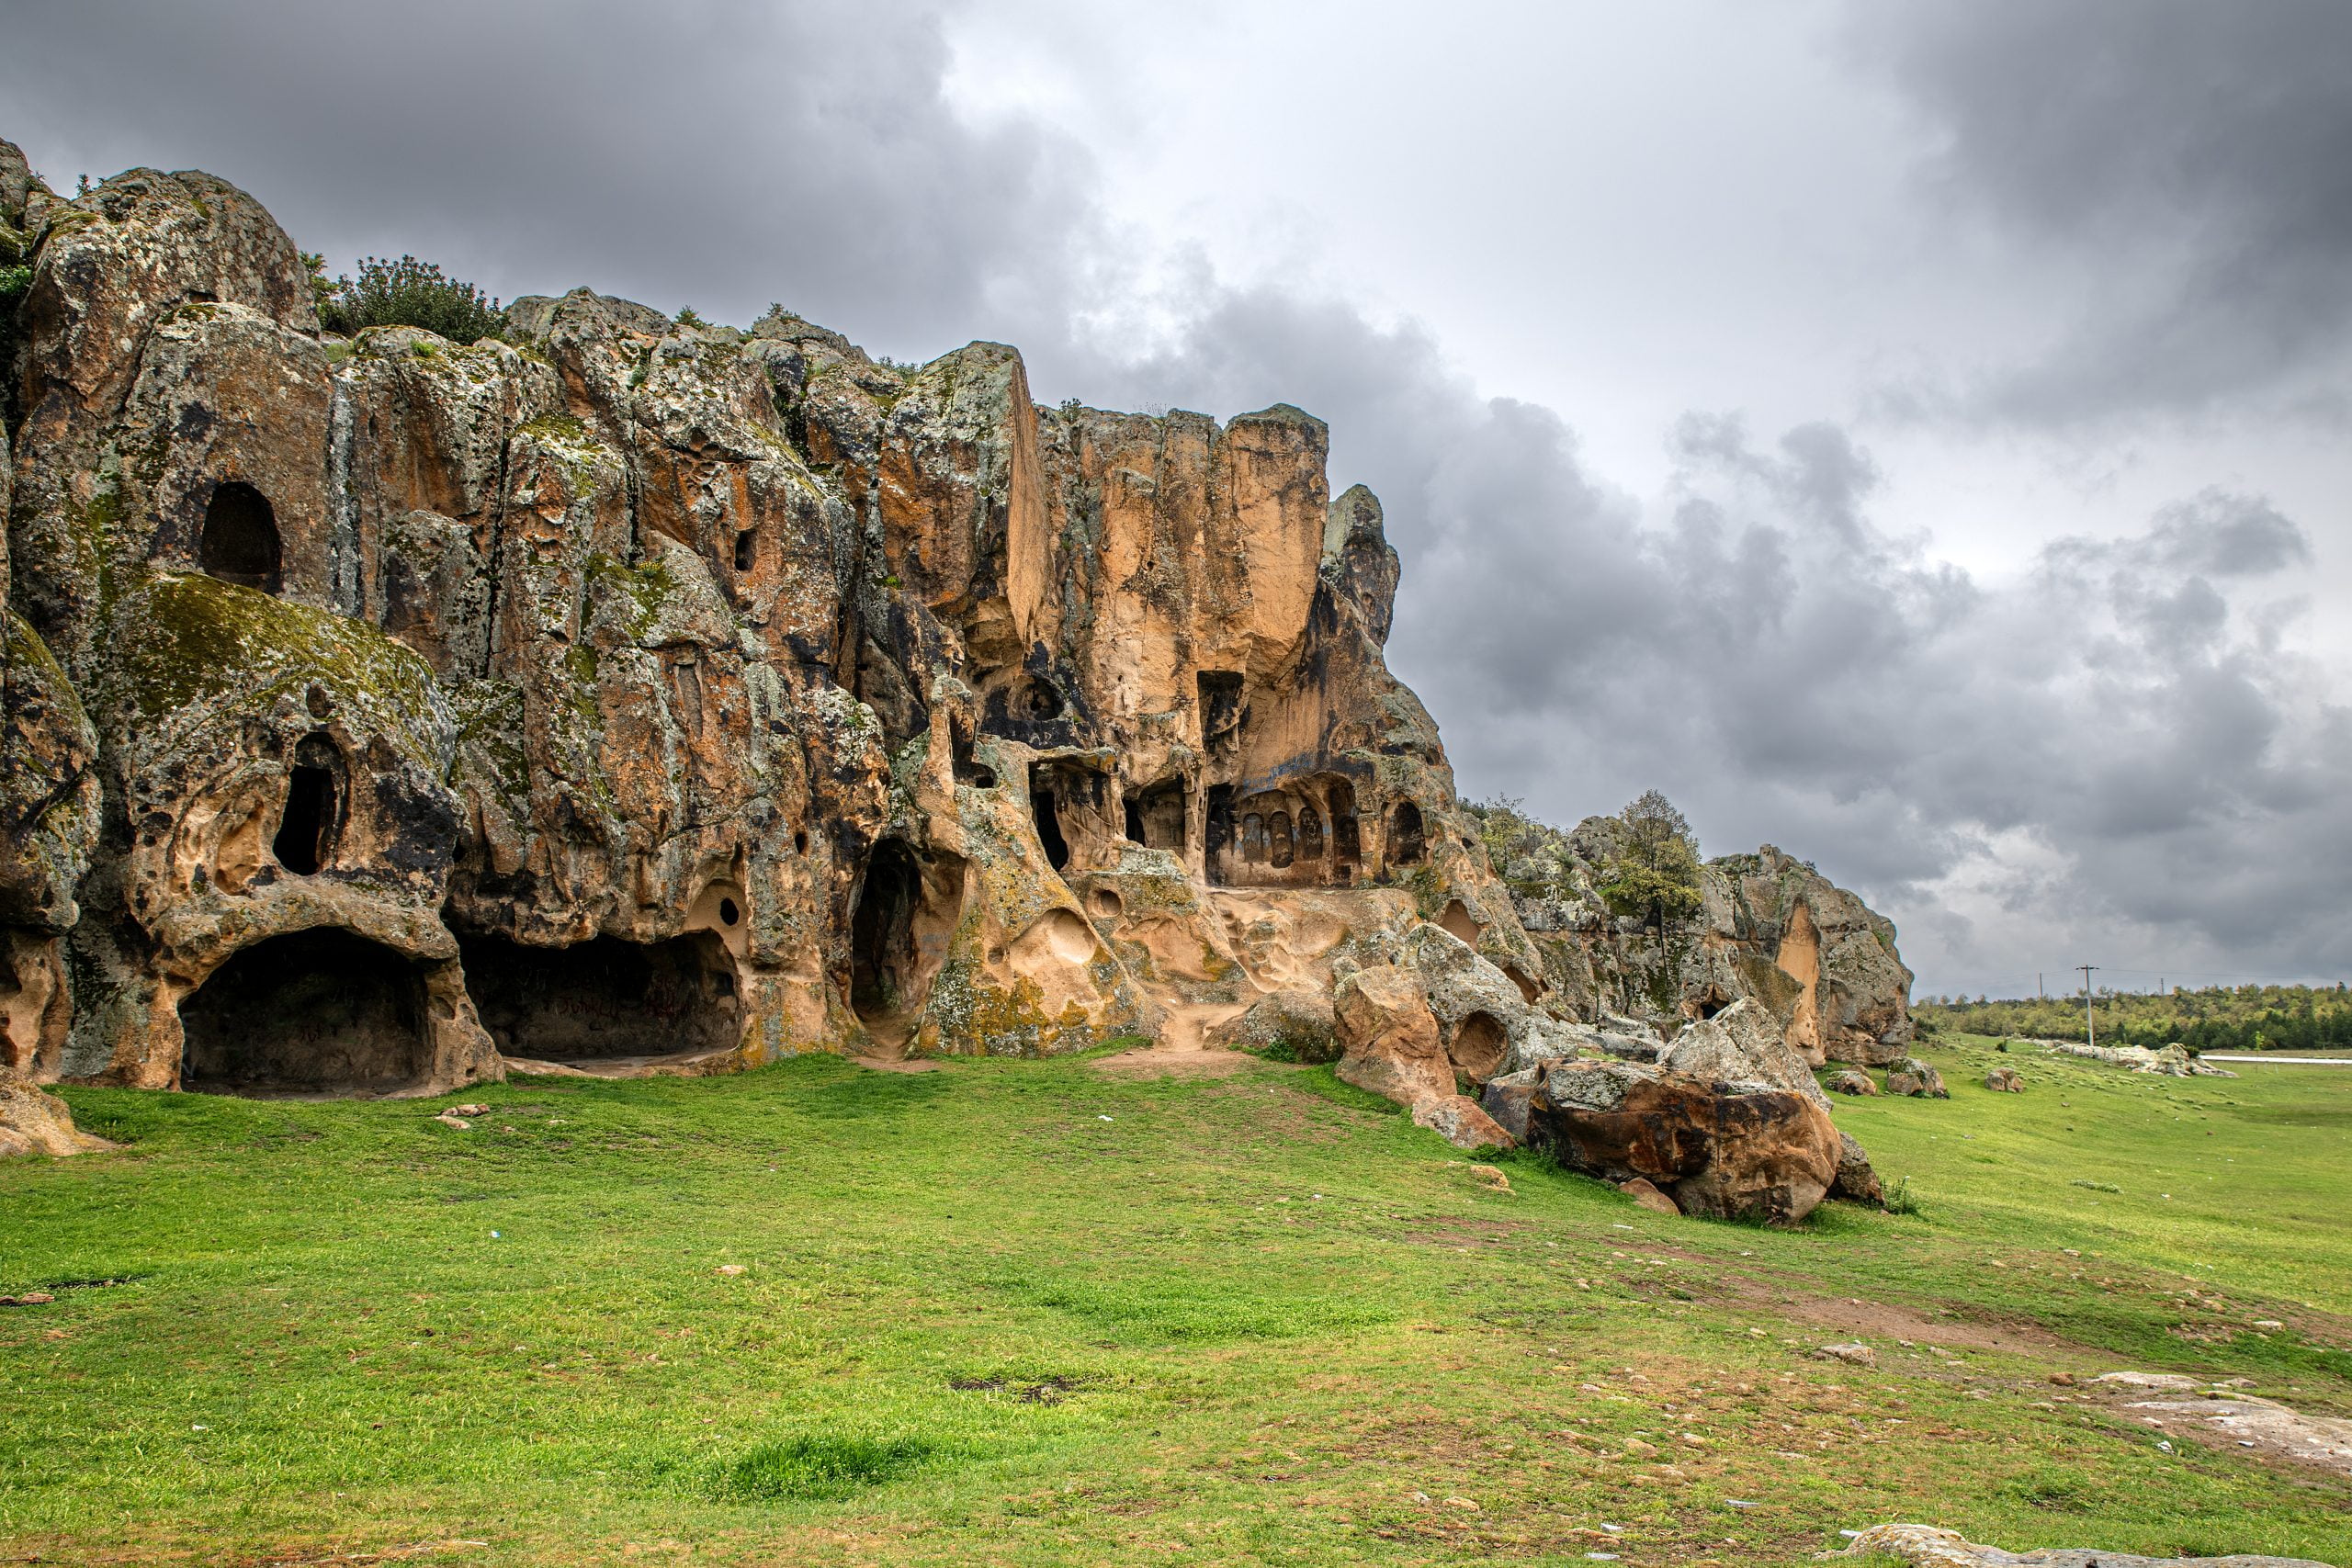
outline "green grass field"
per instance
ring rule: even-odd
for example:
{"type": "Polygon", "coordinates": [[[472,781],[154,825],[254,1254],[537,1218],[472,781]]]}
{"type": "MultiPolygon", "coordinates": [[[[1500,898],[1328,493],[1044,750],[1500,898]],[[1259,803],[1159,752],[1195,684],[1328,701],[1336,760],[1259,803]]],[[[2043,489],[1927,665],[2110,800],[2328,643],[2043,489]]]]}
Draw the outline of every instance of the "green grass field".
{"type": "Polygon", "coordinates": [[[118,1155],[0,1168],[0,1292],[52,1292],[54,1302],[0,1313],[0,1562],[635,1563],[1565,1562],[1799,1562],[1841,1544],[1838,1529],[1897,1519],[1942,1524],[2003,1546],[2288,1554],[2352,1564],[2352,1483],[2155,1434],[2109,1400],[2048,1381],[2126,1367],[2235,1378],[2313,1413],[2352,1412],[2352,1240],[2345,1221],[2352,1072],[2258,1066],[2237,1080],[2167,1080],[2015,1055],[2027,1095],[1979,1089],[1987,1043],[1939,1046],[1952,1100],[1841,1102],[1838,1118],[1918,1200],[1907,1216],[1830,1204],[1792,1233],[1662,1217],[1527,1157],[1504,1160],[1513,1191],[1487,1191],[1457,1152],[1319,1070],[1256,1064],[1225,1079],[1137,1080],[1080,1062],[959,1062],[910,1075],[811,1058],[728,1080],[524,1080],[469,1096],[495,1108],[463,1132],[432,1120],[446,1101],[303,1104],[69,1089],[83,1125],[128,1144],[118,1155]],[[1815,1346],[1859,1337],[1877,1350],[1875,1370],[1812,1358],[1815,1346]]]}

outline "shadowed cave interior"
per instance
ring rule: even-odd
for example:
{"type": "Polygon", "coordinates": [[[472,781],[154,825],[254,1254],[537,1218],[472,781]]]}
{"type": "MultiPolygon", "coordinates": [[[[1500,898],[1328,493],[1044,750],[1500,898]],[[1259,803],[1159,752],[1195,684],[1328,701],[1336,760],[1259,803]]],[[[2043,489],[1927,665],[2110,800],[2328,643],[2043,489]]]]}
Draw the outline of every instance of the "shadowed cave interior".
{"type": "Polygon", "coordinates": [[[713,932],[700,931],[650,944],[603,936],[565,947],[537,947],[497,936],[469,936],[459,940],[467,986],[481,1021],[503,1055],[563,1063],[696,1054],[732,1048],[738,1043],[740,1009],[734,965],[722,940],[713,932]]]}
{"type": "Polygon", "coordinates": [[[423,986],[415,964],[394,951],[342,930],[321,929],[271,938],[235,953],[179,1006],[185,1042],[182,1087],[198,1091],[261,1095],[398,1089],[423,1077],[429,1055],[423,986]]]}

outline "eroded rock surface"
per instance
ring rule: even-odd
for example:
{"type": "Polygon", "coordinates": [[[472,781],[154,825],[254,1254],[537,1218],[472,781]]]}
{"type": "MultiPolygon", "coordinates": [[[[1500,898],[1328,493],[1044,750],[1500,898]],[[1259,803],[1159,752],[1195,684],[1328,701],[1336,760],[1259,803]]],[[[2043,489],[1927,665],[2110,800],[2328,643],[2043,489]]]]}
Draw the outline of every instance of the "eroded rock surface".
{"type": "Polygon", "coordinates": [[[1843,1555],[1857,1557],[1889,1556],[1917,1568],[2328,1568],[2311,1561],[2259,1555],[2184,1558],[2154,1558],[2087,1549],[2040,1549],[2017,1553],[1970,1542],[1957,1531],[1918,1524],[1887,1524],[1860,1530],[1843,1555]]]}
{"type": "MultiPolygon", "coordinates": [[[[1686,1211],[1794,1216],[1820,1197],[1838,1164],[1805,1064],[1826,1053],[1869,1060],[1908,1037],[1891,926],[1778,852],[1710,866],[1705,933],[1690,953],[1640,959],[1638,940],[1565,905],[1514,897],[1461,802],[1434,721],[1383,662],[1400,568],[1370,491],[1329,492],[1324,424],[1287,404],[1226,420],[1035,405],[1017,351],[988,343],[899,367],[782,309],[738,330],[581,290],[514,302],[504,337],[462,346],[406,326],[322,335],[296,246],[253,198],[210,175],[134,170],[65,199],[0,142],[0,220],[33,277],[6,332],[6,674],[0,694],[0,1070],[25,1077],[266,1093],[427,1093],[500,1075],[508,1060],[589,1071],[722,1071],[815,1049],[885,1056],[1063,1053],[1128,1036],[1319,1056],[1464,1146],[1506,1145],[1576,1112],[1544,1098],[1569,1064],[1672,1062],[1638,1080],[1671,1126],[1618,1138],[1686,1211]]],[[[1606,823],[1567,836],[1599,854],[1606,823]]]]}

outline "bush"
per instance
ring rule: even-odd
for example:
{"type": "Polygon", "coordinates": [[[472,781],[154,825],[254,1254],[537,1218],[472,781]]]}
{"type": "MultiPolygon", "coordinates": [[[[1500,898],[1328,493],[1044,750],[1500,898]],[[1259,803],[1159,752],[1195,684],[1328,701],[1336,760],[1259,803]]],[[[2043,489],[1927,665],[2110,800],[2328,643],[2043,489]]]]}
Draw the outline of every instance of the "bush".
{"type": "Polygon", "coordinates": [[[498,301],[469,284],[446,277],[439,266],[406,254],[395,261],[363,256],[356,281],[346,275],[325,286],[322,263],[306,254],[305,261],[312,265],[314,288],[319,289],[321,322],[328,331],[350,335],[370,327],[402,325],[422,328],[458,344],[503,333],[507,319],[498,301]]]}

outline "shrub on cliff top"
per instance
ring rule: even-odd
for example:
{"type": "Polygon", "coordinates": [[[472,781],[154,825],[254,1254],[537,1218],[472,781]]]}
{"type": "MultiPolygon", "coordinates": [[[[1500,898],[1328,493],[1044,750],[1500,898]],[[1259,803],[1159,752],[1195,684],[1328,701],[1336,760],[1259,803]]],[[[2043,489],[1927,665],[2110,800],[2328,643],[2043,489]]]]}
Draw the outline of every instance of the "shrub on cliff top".
{"type": "Polygon", "coordinates": [[[322,261],[305,254],[312,267],[314,287],[320,289],[321,322],[328,331],[350,335],[368,327],[403,325],[428,330],[454,343],[468,344],[503,333],[506,319],[498,300],[469,284],[447,277],[439,266],[405,254],[395,262],[377,257],[362,257],[356,280],[346,275],[325,286],[322,261]]]}

